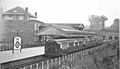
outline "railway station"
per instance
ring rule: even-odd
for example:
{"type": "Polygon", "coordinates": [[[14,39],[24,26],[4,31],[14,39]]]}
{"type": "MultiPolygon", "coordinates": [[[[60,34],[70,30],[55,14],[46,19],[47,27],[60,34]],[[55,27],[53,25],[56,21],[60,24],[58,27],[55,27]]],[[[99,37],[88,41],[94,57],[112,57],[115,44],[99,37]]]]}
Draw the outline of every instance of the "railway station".
{"type": "Polygon", "coordinates": [[[55,69],[59,68],[64,69],[73,69],[72,67],[74,66],[73,61],[74,63],[79,55],[80,61],[84,59],[87,56],[93,53],[94,52],[101,53],[101,49],[102,50],[109,46],[108,45],[117,47],[119,44],[119,32],[107,30],[102,30],[98,32],[99,31],[87,30],[83,28],[85,28],[83,24],[79,24],[73,23],[75,24],[70,23],[68,24],[60,23],[56,24],[52,23],[45,23],[41,21],[37,20],[37,13],[36,11],[34,15],[30,13],[28,7],[24,8],[23,8],[19,6],[16,7],[3,12],[1,7],[0,12],[1,12],[0,17],[0,21],[4,23],[5,26],[4,26],[3,30],[5,30],[3,37],[0,38],[1,39],[0,44],[0,69],[55,69]],[[76,28],[77,26],[77,30],[76,28]]]}

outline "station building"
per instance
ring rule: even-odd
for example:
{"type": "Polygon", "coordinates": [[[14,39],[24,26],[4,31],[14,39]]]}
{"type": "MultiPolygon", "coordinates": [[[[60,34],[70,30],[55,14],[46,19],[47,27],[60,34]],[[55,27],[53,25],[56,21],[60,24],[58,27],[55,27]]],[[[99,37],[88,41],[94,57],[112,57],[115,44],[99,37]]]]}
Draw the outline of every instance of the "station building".
{"type": "MultiPolygon", "coordinates": [[[[65,30],[72,30],[76,31],[83,30],[84,26],[83,24],[75,24],[71,23],[69,24],[59,23],[53,24],[55,23],[44,23],[41,21],[37,20],[37,13],[36,11],[34,15],[33,15],[29,12],[27,7],[25,8],[23,8],[19,6],[16,7],[11,9],[8,9],[10,10],[4,12],[2,11],[1,10],[2,15],[1,20],[2,18],[2,22],[4,25],[4,33],[1,34],[2,39],[1,37],[0,41],[7,43],[6,42],[10,43],[13,42],[13,38],[16,36],[18,36],[22,38],[22,42],[27,43],[27,42],[42,41],[42,39],[44,39],[43,35],[40,34],[40,31],[43,29],[44,30],[48,29],[52,27],[54,27],[54,30],[56,29],[60,32],[60,30],[63,30],[64,32],[65,33],[64,29],[65,30]],[[58,29],[59,27],[59,30],[58,29]]],[[[52,32],[53,30],[49,30],[52,32]]],[[[61,36],[61,33],[59,33],[60,34],[61,36]]]]}
{"type": "MultiPolygon", "coordinates": [[[[4,32],[0,35],[2,38],[0,40],[1,42],[5,42],[6,44],[6,42],[10,43],[13,42],[13,38],[16,36],[18,36],[22,38],[22,42],[25,43],[31,42],[42,41],[47,38],[64,38],[63,36],[72,36],[76,37],[79,36],[83,36],[86,35],[87,37],[89,33],[90,36],[95,34],[94,32],[83,30],[85,28],[83,24],[79,23],[80,24],[72,23],[67,24],[63,23],[45,23],[41,21],[37,20],[37,13],[36,11],[34,15],[30,13],[27,7],[25,8],[23,8],[19,6],[16,7],[11,9],[7,10],[9,11],[2,12],[1,10],[2,14],[2,18],[1,16],[2,22],[4,25],[4,32]],[[59,36],[54,36],[57,35],[59,36]]],[[[96,35],[98,35],[97,33],[96,35]]]]}

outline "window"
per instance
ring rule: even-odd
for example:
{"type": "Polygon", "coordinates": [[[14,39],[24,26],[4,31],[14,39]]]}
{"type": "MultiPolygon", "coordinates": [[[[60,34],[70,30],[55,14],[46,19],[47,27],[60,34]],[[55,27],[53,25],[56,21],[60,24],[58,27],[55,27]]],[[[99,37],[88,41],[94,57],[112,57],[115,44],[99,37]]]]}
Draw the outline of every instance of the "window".
{"type": "Polygon", "coordinates": [[[19,20],[23,20],[25,18],[23,16],[19,16],[19,20]]]}
{"type": "Polygon", "coordinates": [[[109,36],[109,40],[112,40],[114,38],[111,36],[109,36]]]}
{"type": "Polygon", "coordinates": [[[13,20],[13,17],[8,15],[5,15],[4,18],[6,20],[13,20]]]}
{"type": "Polygon", "coordinates": [[[34,26],[34,30],[39,30],[40,24],[39,23],[35,23],[34,26]]]}
{"type": "Polygon", "coordinates": [[[38,26],[36,22],[34,25],[34,30],[38,30],[37,27],[38,26]]]}
{"type": "Polygon", "coordinates": [[[114,39],[119,39],[119,38],[115,36],[114,39]]]}
{"type": "Polygon", "coordinates": [[[14,21],[15,20],[17,19],[17,16],[12,16],[14,21]]]}

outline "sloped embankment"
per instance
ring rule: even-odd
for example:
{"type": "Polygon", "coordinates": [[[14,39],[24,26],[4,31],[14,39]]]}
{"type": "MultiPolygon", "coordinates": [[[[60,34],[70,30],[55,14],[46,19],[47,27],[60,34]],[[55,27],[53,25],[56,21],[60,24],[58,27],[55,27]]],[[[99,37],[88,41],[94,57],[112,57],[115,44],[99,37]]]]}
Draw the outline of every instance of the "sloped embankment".
{"type": "Polygon", "coordinates": [[[119,61],[118,60],[119,56],[118,58],[119,54],[118,56],[119,42],[117,41],[113,41],[115,42],[112,42],[106,45],[101,49],[97,51],[97,50],[93,52],[89,55],[85,56],[83,60],[80,60],[79,56],[73,63],[74,63],[73,69],[119,69],[119,61]]]}

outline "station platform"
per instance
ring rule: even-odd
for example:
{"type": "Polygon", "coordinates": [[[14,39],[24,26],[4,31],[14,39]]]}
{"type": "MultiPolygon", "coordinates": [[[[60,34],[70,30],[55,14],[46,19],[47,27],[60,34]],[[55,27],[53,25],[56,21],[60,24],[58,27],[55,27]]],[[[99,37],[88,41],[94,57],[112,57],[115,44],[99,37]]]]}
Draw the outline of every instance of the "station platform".
{"type": "Polygon", "coordinates": [[[45,54],[44,50],[45,52],[45,46],[41,46],[37,47],[27,48],[21,49],[21,53],[20,50],[14,50],[14,52],[13,54],[13,50],[3,51],[0,52],[0,64],[3,63],[13,61],[27,58],[32,57],[39,55],[41,55],[45,54]]]}

